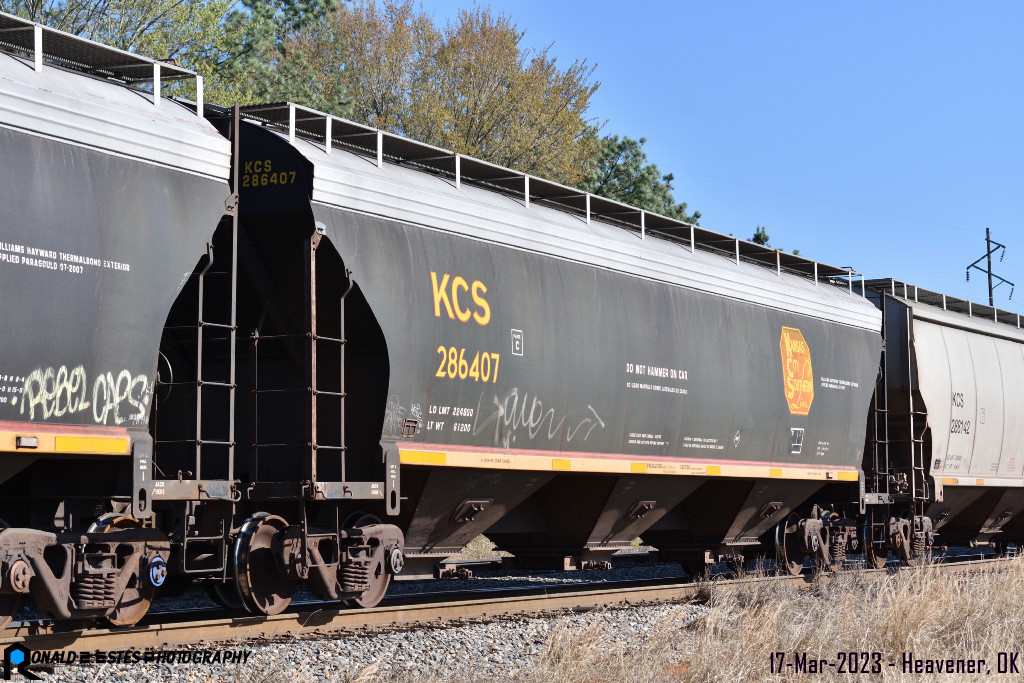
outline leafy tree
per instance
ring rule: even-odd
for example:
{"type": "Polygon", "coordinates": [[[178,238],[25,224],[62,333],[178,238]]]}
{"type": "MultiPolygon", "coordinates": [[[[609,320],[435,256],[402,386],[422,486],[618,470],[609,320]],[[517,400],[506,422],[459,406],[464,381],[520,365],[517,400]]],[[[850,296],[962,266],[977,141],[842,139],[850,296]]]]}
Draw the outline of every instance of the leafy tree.
{"type": "MultiPolygon", "coordinates": [[[[206,82],[206,100],[223,104],[248,103],[268,99],[272,93],[280,97],[290,95],[300,82],[283,62],[282,39],[288,32],[297,30],[314,21],[327,10],[337,8],[338,0],[217,0],[0,0],[0,9],[69,33],[158,59],[173,59],[205,76],[206,82]]],[[[190,97],[195,95],[190,85],[174,89],[174,94],[190,97]]],[[[302,63],[297,57],[292,63],[302,63]]]]}
{"type": "Polygon", "coordinates": [[[676,202],[672,194],[674,177],[671,173],[662,175],[657,166],[649,162],[643,146],[646,142],[646,138],[634,139],[610,135],[601,140],[601,148],[591,174],[578,186],[583,190],[689,223],[699,224],[700,212],[687,213],[686,202],[676,202]]]}
{"type": "Polygon", "coordinates": [[[394,132],[402,132],[413,97],[413,65],[436,48],[438,33],[429,16],[415,13],[411,2],[387,2],[382,6],[360,2],[350,9],[343,9],[287,36],[284,48],[291,62],[304,54],[312,81],[299,102],[337,115],[342,115],[394,132]]]}
{"type": "MultiPolygon", "coordinates": [[[[538,51],[523,45],[524,34],[506,16],[476,5],[441,28],[410,0],[358,0],[351,9],[337,0],[0,0],[0,8],[62,30],[152,57],[175,60],[205,76],[206,101],[225,105],[288,100],[352,118],[449,149],[581,188],[695,224],[701,215],[672,199],[672,174],[662,175],[641,150],[645,141],[613,136],[599,139],[599,128],[587,116],[590,100],[599,85],[585,59],[561,68],[546,48],[538,51]]],[[[172,94],[195,96],[189,85],[178,85],[172,94]]]]}
{"type": "Polygon", "coordinates": [[[594,68],[578,60],[562,71],[548,54],[549,47],[536,52],[520,45],[524,35],[503,14],[495,18],[487,7],[460,11],[458,18],[444,29],[443,41],[429,62],[433,76],[425,80],[420,107],[415,108],[410,133],[419,138],[434,132],[443,146],[568,184],[575,184],[584,178],[586,165],[595,150],[593,138],[586,133],[588,121],[583,117],[599,84],[590,82],[594,68]]]}
{"type": "Polygon", "coordinates": [[[590,100],[599,84],[592,80],[593,68],[579,59],[562,70],[547,49],[535,50],[523,46],[523,34],[504,14],[494,15],[488,6],[464,10],[443,28],[437,26],[430,15],[414,7],[413,0],[361,0],[352,7],[331,14],[329,27],[306,28],[292,33],[285,42],[285,50],[302,49],[317,76],[318,87],[307,95],[324,108],[337,111],[336,103],[346,96],[356,120],[465,154],[572,185],[583,179],[597,146],[586,116],[590,100]]]}
{"type": "Polygon", "coordinates": [[[233,4],[231,0],[0,0],[0,9],[60,30],[122,49],[161,59],[176,59],[185,55],[209,50],[217,41],[221,23],[233,4]]]}
{"type": "Polygon", "coordinates": [[[294,44],[288,37],[305,30],[324,31],[326,16],[339,9],[340,0],[240,0],[240,5],[225,17],[224,28],[230,39],[225,41],[225,51],[207,66],[219,80],[212,96],[227,103],[249,103],[285,100],[310,105],[306,90],[315,86],[316,74],[310,66],[311,54],[300,44],[294,44]]]}
{"type": "MultiPolygon", "coordinates": [[[[762,245],[768,248],[772,248],[770,241],[770,237],[763,226],[757,225],[754,235],[750,239],[750,241],[756,244],[762,245]]],[[[794,249],[791,253],[798,256],[800,252],[799,249],[794,249]]]]}

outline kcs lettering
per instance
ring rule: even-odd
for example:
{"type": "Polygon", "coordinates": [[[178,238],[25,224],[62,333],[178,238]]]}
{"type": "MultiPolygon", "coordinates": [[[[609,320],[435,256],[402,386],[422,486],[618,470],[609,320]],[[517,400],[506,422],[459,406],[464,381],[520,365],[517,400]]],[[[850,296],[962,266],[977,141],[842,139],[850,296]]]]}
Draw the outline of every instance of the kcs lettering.
{"type": "Polygon", "coordinates": [[[247,174],[252,173],[268,173],[272,171],[272,163],[270,159],[265,160],[247,161],[244,164],[243,172],[247,174]]]}
{"type": "Polygon", "coordinates": [[[453,277],[447,273],[443,273],[439,282],[437,272],[431,271],[431,277],[435,317],[441,317],[442,306],[450,319],[457,320],[464,323],[472,319],[482,326],[486,326],[490,322],[491,312],[489,304],[483,295],[487,293],[487,288],[482,282],[475,280],[471,284],[464,278],[458,275],[453,277]],[[470,296],[475,307],[463,305],[470,296]]]}

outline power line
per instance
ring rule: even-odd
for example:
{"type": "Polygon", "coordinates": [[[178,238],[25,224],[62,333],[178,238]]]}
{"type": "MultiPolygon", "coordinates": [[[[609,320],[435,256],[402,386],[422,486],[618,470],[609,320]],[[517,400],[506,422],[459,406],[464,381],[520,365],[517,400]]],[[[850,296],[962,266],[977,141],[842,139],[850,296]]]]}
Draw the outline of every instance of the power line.
{"type": "Polygon", "coordinates": [[[989,305],[993,306],[993,290],[1001,284],[1010,284],[1010,293],[1009,298],[1012,299],[1015,284],[997,275],[992,272],[992,256],[1001,250],[1000,259],[1000,263],[1002,261],[1006,251],[1006,246],[991,239],[989,228],[986,228],[986,254],[979,258],[971,264],[966,267],[966,278],[969,282],[971,269],[973,268],[987,274],[987,280],[989,299],[989,305]],[[983,259],[988,263],[984,269],[978,265],[983,259]],[[994,279],[999,281],[993,286],[994,279]]]}
{"type": "MultiPolygon", "coordinates": [[[[827,235],[819,233],[798,230],[781,226],[760,223],[744,219],[706,211],[702,216],[712,216],[726,220],[750,225],[761,226],[770,230],[778,230],[818,238],[862,246],[950,259],[961,259],[963,255],[929,251],[861,241],[827,235]]],[[[963,284],[962,280],[930,276],[919,275],[914,277],[914,281],[924,281],[963,284]]],[[[884,278],[893,277],[893,272],[864,269],[862,271],[865,276],[876,276],[884,278]]],[[[1004,262],[1004,266],[1020,269],[1022,268],[1004,262]]]]}
{"type": "Polygon", "coordinates": [[[776,225],[770,225],[710,212],[702,212],[702,216],[713,216],[727,220],[753,225],[760,225],[768,229],[794,233],[802,235],[862,246],[940,257],[958,259],[962,258],[962,254],[953,254],[900,247],[891,245],[866,242],[806,231],[798,230],[776,225]]]}
{"type": "MultiPolygon", "coordinates": [[[[963,284],[963,280],[930,276],[920,275],[916,275],[913,279],[915,284],[921,281],[963,284]]],[[[872,276],[876,276],[880,278],[888,278],[893,277],[893,273],[887,271],[863,270],[864,277],[872,276]]]]}

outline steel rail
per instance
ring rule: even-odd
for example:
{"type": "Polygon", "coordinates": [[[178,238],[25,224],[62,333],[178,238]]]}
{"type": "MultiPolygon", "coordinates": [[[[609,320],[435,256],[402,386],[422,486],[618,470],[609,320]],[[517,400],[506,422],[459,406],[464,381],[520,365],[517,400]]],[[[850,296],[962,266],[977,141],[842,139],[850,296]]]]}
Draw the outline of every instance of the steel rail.
{"type": "MultiPolygon", "coordinates": [[[[652,584],[611,587],[600,582],[585,588],[577,584],[554,587],[501,590],[499,595],[482,598],[469,597],[482,591],[470,591],[460,594],[464,599],[449,599],[443,602],[429,602],[430,594],[398,596],[377,607],[369,609],[337,609],[336,602],[312,611],[303,604],[298,610],[270,617],[233,616],[195,621],[169,621],[121,629],[92,628],[62,631],[57,625],[26,623],[9,627],[0,639],[0,647],[19,642],[35,650],[103,651],[133,649],[142,650],[200,643],[238,646],[251,641],[283,637],[304,637],[354,631],[369,627],[408,627],[455,620],[479,619],[518,614],[535,614],[562,610],[585,611],[606,606],[691,600],[716,592],[735,592],[763,584],[812,587],[833,581],[844,574],[823,573],[794,576],[775,576],[666,584],[663,579],[652,584]]],[[[953,562],[926,566],[944,572],[958,572],[996,569],[1019,559],[1014,557],[953,562]]],[[[862,574],[884,577],[894,573],[922,569],[889,567],[876,570],[860,570],[862,574]]],[[[452,593],[439,595],[450,598],[452,593]]]]}

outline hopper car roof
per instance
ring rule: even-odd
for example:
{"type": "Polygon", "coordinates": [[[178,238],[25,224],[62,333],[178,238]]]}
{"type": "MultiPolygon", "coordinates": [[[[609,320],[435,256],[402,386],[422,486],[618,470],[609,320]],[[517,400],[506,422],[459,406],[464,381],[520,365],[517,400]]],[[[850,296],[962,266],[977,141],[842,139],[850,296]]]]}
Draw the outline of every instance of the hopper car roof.
{"type": "Polygon", "coordinates": [[[863,298],[861,283],[853,280],[850,270],[833,267],[753,244],[570,188],[295,105],[285,103],[242,107],[244,117],[285,137],[314,167],[312,201],[409,223],[708,292],[735,299],[865,329],[879,330],[881,313],[863,298]]]}
{"type": "MultiPolygon", "coordinates": [[[[1024,385],[1019,381],[1024,373],[1024,332],[1018,315],[890,279],[866,282],[872,299],[885,294],[886,303],[896,303],[898,332],[895,341],[900,344],[911,343],[913,351],[913,382],[923,401],[931,436],[931,474],[946,485],[1000,487],[1021,487],[1024,483],[1024,464],[1019,457],[1024,445],[1024,425],[1019,418],[1024,412],[1024,385]],[[900,312],[902,306],[907,307],[912,323],[911,328],[900,312]]],[[[921,410],[921,404],[915,399],[916,410],[921,410]]]]}
{"type": "Polygon", "coordinates": [[[875,279],[864,283],[869,290],[888,295],[901,300],[912,310],[914,318],[931,321],[943,325],[1024,343],[1024,322],[1019,314],[925,289],[894,279],[875,279]]]}
{"type": "Polygon", "coordinates": [[[192,79],[196,80],[196,91],[201,100],[202,82],[194,73],[175,65],[152,60],[60,32],[8,14],[0,13],[0,125],[225,181],[230,175],[230,144],[191,105],[165,97],[153,98],[153,85],[192,79]]]}

